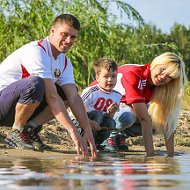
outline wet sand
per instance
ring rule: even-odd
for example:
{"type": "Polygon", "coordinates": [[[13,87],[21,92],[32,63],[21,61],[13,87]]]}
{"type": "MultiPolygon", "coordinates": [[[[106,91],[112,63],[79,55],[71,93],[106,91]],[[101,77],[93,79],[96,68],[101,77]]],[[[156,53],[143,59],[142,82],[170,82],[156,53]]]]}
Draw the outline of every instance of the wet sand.
{"type": "MultiPolygon", "coordinates": [[[[13,148],[8,148],[5,142],[0,137],[0,159],[4,159],[9,158],[9,159],[22,158],[50,158],[63,157],[64,159],[69,158],[67,159],[73,158],[77,156],[74,145],[71,139],[64,128],[60,126],[58,122],[53,120],[46,125],[45,124],[43,130],[39,133],[43,141],[50,146],[53,147],[53,151],[44,151],[44,152],[29,150],[21,150],[13,148]]],[[[190,153],[190,111],[183,111],[181,114],[178,125],[175,135],[175,149],[176,155],[180,155],[186,153],[190,153]]],[[[127,138],[127,143],[129,146],[129,151],[125,152],[117,152],[113,154],[136,155],[145,155],[142,137],[127,138]]],[[[164,140],[161,134],[154,136],[154,145],[156,152],[156,154],[166,156],[166,149],[164,144],[164,140]]],[[[0,127],[0,131],[1,135],[6,135],[11,128],[5,127],[0,127]]]]}
{"type": "MultiPolygon", "coordinates": [[[[61,148],[61,146],[50,151],[42,151],[44,152],[29,150],[24,150],[12,148],[7,148],[6,145],[2,145],[1,143],[0,150],[0,159],[7,159],[26,158],[36,158],[41,159],[62,158],[67,160],[76,158],[78,157],[75,150],[68,150],[64,147],[61,148]]],[[[107,154],[113,154],[127,156],[135,155],[140,156],[145,156],[144,146],[132,146],[130,148],[129,146],[129,151],[125,152],[104,152],[102,151],[97,153],[100,154],[104,153],[107,154]]],[[[181,146],[177,146],[176,148],[175,146],[175,155],[178,156],[185,154],[190,153],[190,147],[181,146]]],[[[162,147],[157,147],[155,148],[155,152],[157,156],[166,156],[166,150],[164,146],[162,147]]],[[[90,153],[89,156],[90,158],[90,153]]]]}

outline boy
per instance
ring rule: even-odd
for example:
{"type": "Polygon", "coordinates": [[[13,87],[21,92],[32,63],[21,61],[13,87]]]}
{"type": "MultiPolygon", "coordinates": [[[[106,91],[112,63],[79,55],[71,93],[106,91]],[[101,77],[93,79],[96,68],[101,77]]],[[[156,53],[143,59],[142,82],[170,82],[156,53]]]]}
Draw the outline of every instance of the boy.
{"type": "Polygon", "coordinates": [[[114,114],[118,110],[118,106],[120,102],[121,97],[122,97],[120,93],[112,89],[115,87],[117,80],[117,71],[118,67],[115,61],[112,60],[108,58],[103,58],[94,63],[93,67],[95,72],[97,83],[96,85],[90,86],[83,90],[82,94],[81,95],[83,101],[87,112],[93,132],[93,137],[94,135],[95,142],[97,149],[102,150],[103,148],[102,144],[105,140],[109,138],[111,131],[115,129],[116,124],[113,118],[114,114]]]}

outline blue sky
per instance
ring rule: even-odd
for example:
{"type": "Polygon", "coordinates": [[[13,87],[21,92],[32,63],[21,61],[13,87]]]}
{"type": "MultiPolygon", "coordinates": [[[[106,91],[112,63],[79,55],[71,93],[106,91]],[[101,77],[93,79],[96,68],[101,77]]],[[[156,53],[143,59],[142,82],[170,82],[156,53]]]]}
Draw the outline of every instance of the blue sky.
{"type": "Polygon", "coordinates": [[[186,27],[190,27],[190,0],[125,0],[126,4],[127,3],[137,10],[143,18],[144,19],[146,23],[151,24],[149,23],[156,25],[156,27],[162,30],[163,32],[168,33],[175,22],[181,24],[185,25],[186,27]]]}

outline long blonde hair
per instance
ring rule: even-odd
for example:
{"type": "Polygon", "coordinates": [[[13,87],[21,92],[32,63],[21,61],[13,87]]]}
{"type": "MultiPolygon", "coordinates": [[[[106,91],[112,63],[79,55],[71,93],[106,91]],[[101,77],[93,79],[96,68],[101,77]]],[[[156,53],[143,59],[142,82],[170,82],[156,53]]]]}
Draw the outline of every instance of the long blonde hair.
{"type": "Polygon", "coordinates": [[[151,102],[149,109],[149,115],[150,113],[152,119],[153,125],[158,131],[163,132],[167,139],[173,134],[176,128],[180,111],[182,100],[182,96],[186,79],[185,70],[185,65],[181,58],[175,54],[170,52],[166,52],[155,58],[150,65],[150,71],[156,67],[158,65],[167,65],[165,72],[173,79],[168,83],[164,85],[158,86],[155,87],[154,93],[152,97],[151,102]]]}

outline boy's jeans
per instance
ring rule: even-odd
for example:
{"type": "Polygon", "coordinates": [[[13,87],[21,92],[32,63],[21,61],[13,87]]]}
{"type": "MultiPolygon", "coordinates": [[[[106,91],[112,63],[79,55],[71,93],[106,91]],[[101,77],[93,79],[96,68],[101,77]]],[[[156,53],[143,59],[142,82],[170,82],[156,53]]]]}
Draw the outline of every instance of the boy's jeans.
{"type": "Polygon", "coordinates": [[[94,110],[92,111],[87,113],[89,118],[92,120],[96,121],[100,126],[101,128],[104,127],[108,128],[109,129],[108,130],[94,131],[93,130],[93,134],[95,141],[96,144],[101,144],[107,139],[108,139],[111,133],[111,130],[109,130],[110,128],[115,128],[116,124],[113,118],[107,117],[106,117],[104,112],[98,110],[94,110]]]}

